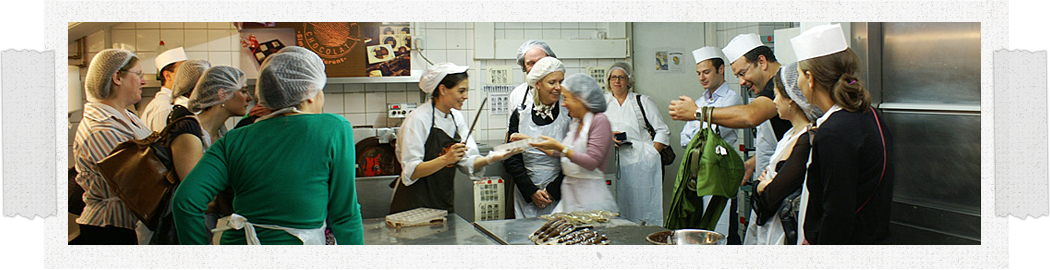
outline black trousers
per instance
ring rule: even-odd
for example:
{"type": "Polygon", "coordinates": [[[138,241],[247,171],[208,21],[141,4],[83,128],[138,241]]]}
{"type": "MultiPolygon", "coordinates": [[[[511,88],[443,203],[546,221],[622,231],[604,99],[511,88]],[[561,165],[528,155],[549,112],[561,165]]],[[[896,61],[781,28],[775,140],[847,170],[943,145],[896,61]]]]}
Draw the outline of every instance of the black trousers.
{"type": "Polygon", "coordinates": [[[111,226],[100,227],[89,225],[79,224],[80,234],[76,238],[68,242],[69,245],[137,245],[138,241],[135,230],[111,226]]]}

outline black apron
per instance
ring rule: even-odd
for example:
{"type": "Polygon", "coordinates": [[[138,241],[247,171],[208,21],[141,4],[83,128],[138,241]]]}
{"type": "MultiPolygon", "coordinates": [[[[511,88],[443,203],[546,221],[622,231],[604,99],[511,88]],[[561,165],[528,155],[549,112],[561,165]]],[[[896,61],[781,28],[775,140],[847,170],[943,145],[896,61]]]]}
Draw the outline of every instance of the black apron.
{"type": "MultiPolygon", "coordinates": [[[[422,207],[445,210],[453,213],[454,181],[456,171],[455,164],[447,166],[428,176],[419,179],[411,185],[407,186],[400,183],[400,178],[393,196],[390,210],[391,214],[422,207]]],[[[460,137],[458,133],[458,124],[456,124],[455,136],[451,138],[441,129],[434,126],[434,113],[432,112],[432,125],[425,143],[424,161],[429,161],[444,155],[452,145],[460,142],[460,137]]]]}

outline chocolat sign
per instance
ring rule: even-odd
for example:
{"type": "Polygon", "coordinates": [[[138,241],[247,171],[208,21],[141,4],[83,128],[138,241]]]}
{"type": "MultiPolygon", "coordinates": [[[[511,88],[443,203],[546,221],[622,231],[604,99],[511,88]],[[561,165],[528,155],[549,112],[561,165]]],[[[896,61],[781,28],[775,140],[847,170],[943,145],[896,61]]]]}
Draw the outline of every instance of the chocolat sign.
{"type": "Polygon", "coordinates": [[[279,22],[270,24],[243,23],[242,36],[262,35],[283,29],[294,31],[294,43],[290,40],[274,39],[288,46],[293,45],[306,48],[316,53],[323,61],[326,66],[326,76],[331,77],[371,77],[410,76],[411,60],[411,40],[409,23],[351,22],[279,22]],[[385,35],[381,35],[381,29],[389,29],[385,35]],[[377,47],[381,55],[376,55],[377,47]]]}

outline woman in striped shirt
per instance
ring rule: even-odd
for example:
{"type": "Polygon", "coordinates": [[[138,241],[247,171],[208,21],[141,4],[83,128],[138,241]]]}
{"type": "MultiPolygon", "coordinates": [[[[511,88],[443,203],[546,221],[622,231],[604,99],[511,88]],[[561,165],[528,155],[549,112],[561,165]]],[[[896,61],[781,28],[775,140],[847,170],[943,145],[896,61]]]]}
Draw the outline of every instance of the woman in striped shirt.
{"type": "Polygon", "coordinates": [[[110,188],[99,172],[96,162],[108,156],[114,147],[124,141],[147,137],[151,132],[141,119],[127,108],[141,100],[142,87],[145,83],[138,57],[130,51],[118,49],[108,49],[100,52],[94,57],[89,67],[85,80],[86,97],[88,102],[84,107],[83,116],[73,142],[73,151],[77,172],[76,182],[86,190],[82,198],[85,204],[82,214],[76,221],[80,228],[80,236],[69,244],[136,244],[135,222],[138,220],[110,188]]]}

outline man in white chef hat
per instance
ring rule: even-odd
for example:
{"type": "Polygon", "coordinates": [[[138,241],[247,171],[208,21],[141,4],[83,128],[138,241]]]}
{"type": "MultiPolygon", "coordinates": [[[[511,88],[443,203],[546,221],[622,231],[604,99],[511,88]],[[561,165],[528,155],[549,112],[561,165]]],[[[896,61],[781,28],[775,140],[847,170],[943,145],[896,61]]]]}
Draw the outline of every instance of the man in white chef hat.
{"type": "Polygon", "coordinates": [[[180,65],[188,59],[183,47],[179,47],[162,52],[155,60],[155,64],[158,70],[158,75],[161,82],[161,88],[154,96],[154,97],[143,110],[141,114],[145,123],[152,131],[159,132],[166,126],[166,120],[172,109],[171,103],[173,82],[176,73],[180,65]]]}
{"type": "MultiPolygon", "coordinates": [[[[743,104],[742,99],[738,92],[730,88],[725,82],[724,72],[725,70],[725,57],[722,51],[716,47],[708,46],[693,51],[692,53],[696,63],[696,70],[699,81],[704,91],[700,95],[694,102],[698,109],[706,106],[715,107],[727,107],[743,104]]],[[[686,123],[680,135],[680,144],[684,149],[688,144],[692,138],[702,127],[701,121],[695,120],[691,120],[686,123]]],[[[722,139],[731,145],[735,145],[737,138],[737,130],[732,128],[725,128],[714,125],[719,129],[722,139]]]]}
{"type": "MultiPolygon", "coordinates": [[[[791,122],[779,118],[774,101],[774,87],[773,78],[779,71],[781,66],[774,55],[772,49],[762,43],[758,35],[749,33],[736,36],[721,50],[727,58],[733,73],[739,80],[741,91],[747,91],[758,96],[748,104],[714,109],[710,116],[714,124],[729,128],[748,128],[757,127],[756,154],[745,162],[745,175],[742,184],[750,179],[756,167],[765,169],[781,136],[791,128],[791,122]]],[[[676,120],[694,120],[709,117],[702,114],[702,107],[698,107],[690,97],[682,96],[669,106],[669,114],[676,120]]],[[[729,227],[728,220],[719,220],[716,229],[729,227]]],[[[737,242],[735,235],[730,235],[730,242],[737,242]]],[[[732,209],[736,209],[734,200],[732,209]]],[[[735,220],[735,211],[732,218],[735,220]]]]}

